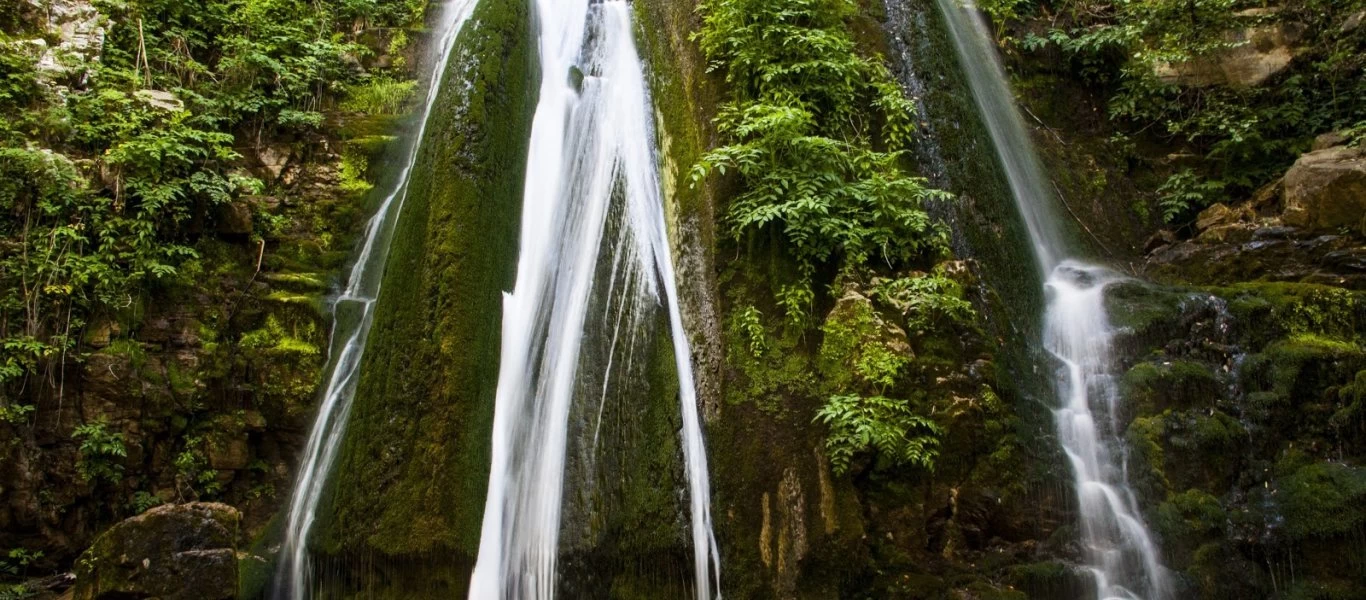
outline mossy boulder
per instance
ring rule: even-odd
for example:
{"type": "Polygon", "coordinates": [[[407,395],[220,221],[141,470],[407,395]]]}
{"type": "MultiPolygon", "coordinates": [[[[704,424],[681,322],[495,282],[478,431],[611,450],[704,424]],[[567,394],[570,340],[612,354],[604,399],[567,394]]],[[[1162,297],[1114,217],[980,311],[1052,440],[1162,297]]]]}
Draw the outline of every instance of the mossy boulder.
{"type": "Polygon", "coordinates": [[[236,555],[241,517],[237,510],[227,505],[215,503],[191,503],[156,507],[143,514],[123,521],[101,534],[76,563],[76,579],[73,595],[74,600],[124,600],[146,598],[165,600],[231,600],[238,595],[238,561],[236,555]]]}

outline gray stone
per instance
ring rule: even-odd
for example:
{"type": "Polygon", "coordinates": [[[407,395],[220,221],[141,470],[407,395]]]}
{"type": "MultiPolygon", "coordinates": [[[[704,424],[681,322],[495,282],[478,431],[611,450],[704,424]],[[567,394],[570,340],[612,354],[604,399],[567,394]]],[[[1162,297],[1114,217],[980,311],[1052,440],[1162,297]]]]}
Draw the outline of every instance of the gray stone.
{"type": "Polygon", "coordinates": [[[170,112],[176,112],[184,109],[184,104],[175,94],[166,91],[149,89],[144,89],[134,92],[134,97],[154,108],[170,112]]]}

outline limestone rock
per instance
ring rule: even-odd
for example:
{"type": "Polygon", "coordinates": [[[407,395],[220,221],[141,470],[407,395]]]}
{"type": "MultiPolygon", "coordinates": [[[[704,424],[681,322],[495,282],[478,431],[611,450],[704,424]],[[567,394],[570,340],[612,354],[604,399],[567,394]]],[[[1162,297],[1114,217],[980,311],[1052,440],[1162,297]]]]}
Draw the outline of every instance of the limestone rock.
{"type": "Polygon", "coordinates": [[[1286,174],[1284,195],[1285,209],[1282,219],[1286,224],[1313,230],[1332,230],[1347,228],[1366,234],[1366,149],[1340,146],[1303,154],[1286,174]]]}
{"type": "Polygon", "coordinates": [[[283,172],[289,161],[291,154],[291,150],[288,145],[275,145],[265,146],[259,149],[257,153],[257,159],[262,168],[268,173],[273,180],[278,180],[283,172]]]}
{"type": "Polygon", "coordinates": [[[1180,63],[1162,63],[1154,66],[1155,75],[1165,83],[1184,86],[1199,87],[1226,85],[1234,87],[1254,87],[1260,85],[1283,71],[1294,59],[1298,50],[1295,45],[1303,33],[1301,25],[1283,23],[1274,25],[1256,26],[1229,32],[1224,39],[1234,46],[1180,63]]]}
{"type": "Polygon", "coordinates": [[[173,93],[161,90],[145,89],[134,91],[134,97],[154,108],[170,112],[176,112],[184,109],[184,103],[173,93]]]}
{"type": "Polygon", "coordinates": [[[243,436],[229,439],[210,444],[207,454],[210,467],[219,470],[241,470],[246,469],[250,462],[251,452],[247,438],[243,436]]]}
{"type": "Polygon", "coordinates": [[[90,0],[23,0],[35,13],[43,16],[48,34],[55,38],[55,44],[45,48],[36,64],[37,70],[47,78],[54,78],[87,70],[89,63],[98,60],[103,48],[106,34],[107,18],[99,12],[90,0]]]}
{"type": "Polygon", "coordinates": [[[1348,140],[1346,133],[1339,131],[1334,131],[1321,134],[1315,137],[1311,149],[1313,151],[1323,150],[1346,144],[1348,140]]]}
{"type": "Polygon", "coordinates": [[[238,585],[238,564],[236,553],[241,517],[236,509],[220,503],[191,503],[157,507],[117,524],[101,535],[76,563],[76,581],[73,591],[73,600],[112,600],[130,598],[157,598],[161,600],[231,600],[236,597],[238,585]]]}

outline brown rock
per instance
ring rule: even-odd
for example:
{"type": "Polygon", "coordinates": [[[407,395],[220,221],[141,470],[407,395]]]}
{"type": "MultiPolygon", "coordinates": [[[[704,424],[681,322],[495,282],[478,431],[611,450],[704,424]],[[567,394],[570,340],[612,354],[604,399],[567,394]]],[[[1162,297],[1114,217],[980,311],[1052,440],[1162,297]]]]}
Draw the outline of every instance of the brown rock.
{"type": "Polygon", "coordinates": [[[1283,71],[1294,59],[1299,49],[1295,45],[1302,35],[1302,25],[1283,23],[1274,25],[1256,26],[1229,32],[1224,40],[1234,46],[1204,56],[1177,63],[1162,63],[1154,66],[1154,73],[1162,82],[1175,85],[1198,87],[1225,85],[1236,87],[1254,87],[1260,85],[1283,71]]]}
{"type": "Polygon", "coordinates": [[[1349,228],[1366,234],[1366,149],[1339,146],[1305,154],[1298,159],[1285,176],[1285,208],[1282,218],[1285,224],[1315,230],[1335,230],[1339,228],[1349,228]]]}
{"type": "Polygon", "coordinates": [[[1310,151],[1324,150],[1336,146],[1344,145],[1348,140],[1347,136],[1345,132],[1337,131],[1320,134],[1315,137],[1310,151]]]}
{"type": "Polygon", "coordinates": [[[218,441],[209,445],[207,453],[210,467],[219,470],[241,470],[246,468],[250,461],[250,447],[246,438],[242,437],[218,441]]]}
{"type": "Polygon", "coordinates": [[[1247,215],[1245,210],[1232,208],[1222,203],[1216,203],[1200,212],[1197,217],[1196,226],[1197,230],[1203,231],[1214,227],[1233,224],[1242,221],[1247,215]]]}
{"type": "Polygon", "coordinates": [[[216,231],[221,234],[234,235],[246,235],[253,232],[253,217],[252,206],[247,202],[241,200],[220,205],[217,210],[216,231]]]}
{"type": "Polygon", "coordinates": [[[1145,242],[1144,249],[1145,254],[1151,253],[1166,246],[1177,242],[1178,238],[1172,231],[1163,229],[1156,232],[1145,242]]]}

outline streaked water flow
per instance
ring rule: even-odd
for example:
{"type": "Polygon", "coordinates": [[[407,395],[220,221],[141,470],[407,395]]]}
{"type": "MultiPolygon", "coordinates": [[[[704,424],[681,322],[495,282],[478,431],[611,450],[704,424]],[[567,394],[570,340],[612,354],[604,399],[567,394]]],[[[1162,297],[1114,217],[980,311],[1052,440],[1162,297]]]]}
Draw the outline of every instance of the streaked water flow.
{"type": "Polygon", "coordinates": [[[1073,471],[1087,565],[1095,578],[1095,598],[1160,600],[1170,596],[1167,578],[1151,536],[1141,518],[1125,474],[1114,387],[1113,331],[1104,304],[1104,288],[1121,277],[1104,268],[1068,259],[1068,247],[1056,209],[1056,203],[1011,92],[988,30],[972,0],[936,0],[944,18],[974,99],[984,121],[1033,244],[1037,265],[1044,280],[1047,301],[1043,345],[1060,363],[1055,384],[1058,401],[1054,413],[1059,440],[1073,471]]]}
{"type": "Polygon", "coordinates": [[[576,496],[584,482],[566,479],[571,411],[577,403],[595,402],[589,437],[596,446],[609,386],[621,378],[612,374],[637,360],[630,340],[655,308],[667,310],[680,391],[683,455],[687,479],[696,599],[709,600],[719,588],[719,560],[711,525],[708,476],[687,340],[683,330],[665,225],[647,88],[632,35],[630,4],[620,0],[538,0],[535,4],[542,81],[532,127],[524,194],[517,275],[513,291],[505,294],[499,375],[492,439],[492,461],[479,551],[469,594],[472,600],[553,598],[557,589],[562,515],[568,486],[576,496]],[[585,339],[597,335],[611,340],[607,357],[586,357],[585,339]],[[602,389],[584,390],[584,380],[603,381],[602,389]],[[595,298],[595,291],[604,287],[611,299],[595,298]],[[613,254],[603,260],[604,237],[613,254]],[[595,315],[598,305],[615,314],[595,315]],[[608,373],[582,372],[600,366],[608,373]],[[595,285],[605,275],[606,286],[595,285]]]}
{"type": "Polygon", "coordinates": [[[312,597],[310,563],[306,545],[327,478],[344,435],[355,391],[366,340],[372,324],[375,301],[379,297],[382,277],[394,228],[408,193],[410,177],[415,166],[432,107],[441,90],[443,72],[456,38],[473,11],[477,0],[453,0],[442,5],[436,32],[437,43],[433,49],[427,89],[415,134],[405,148],[402,166],[393,188],[366,224],[362,246],[343,291],[335,300],[327,374],[318,414],[309,435],[292,495],[272,595],[277,600],[302,600],[312,597]]]}

